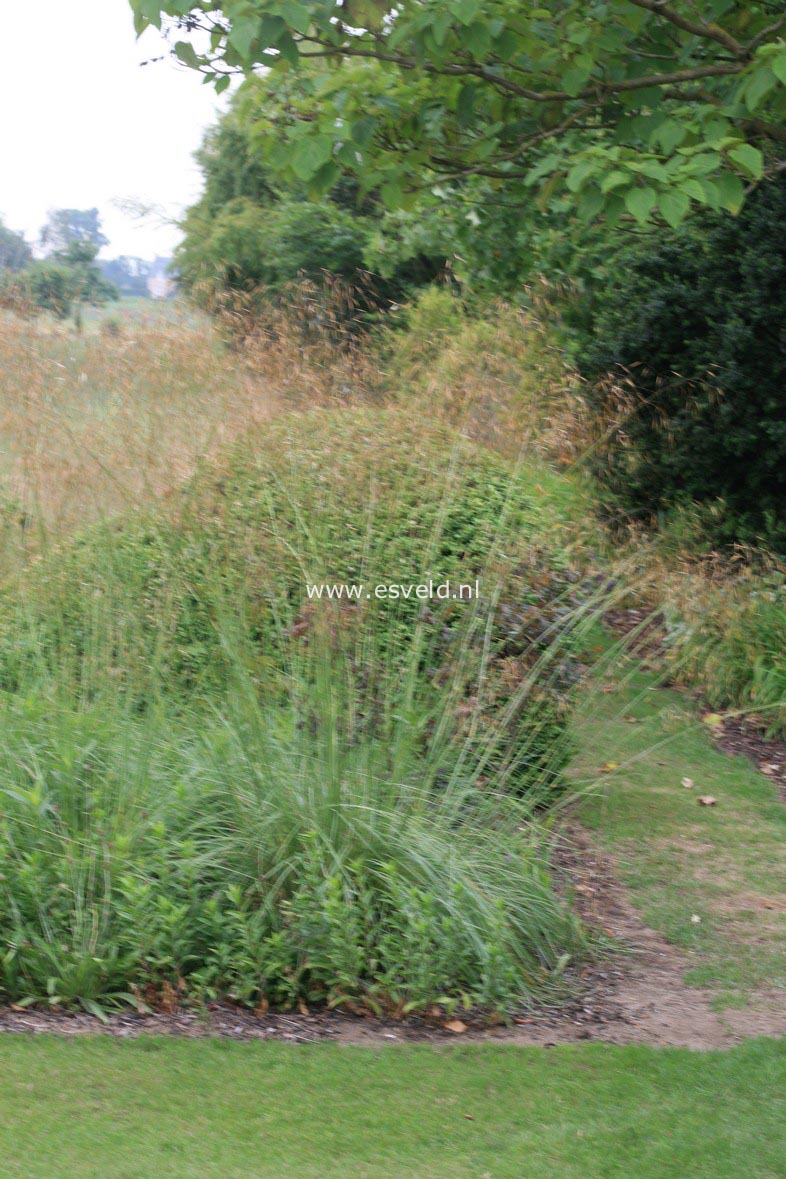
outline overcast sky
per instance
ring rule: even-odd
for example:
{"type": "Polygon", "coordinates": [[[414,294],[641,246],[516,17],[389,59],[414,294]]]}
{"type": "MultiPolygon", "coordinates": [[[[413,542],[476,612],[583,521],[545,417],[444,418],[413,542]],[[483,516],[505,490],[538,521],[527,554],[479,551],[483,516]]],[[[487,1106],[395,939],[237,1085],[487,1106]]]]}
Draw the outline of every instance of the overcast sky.
{"type": "Polygon", "coordinates": [[[192,155],[223,102],[193,73],[169,60],[141,67],[140,62],[163,53],[163,43],[154,29],[137,41],[128,0],[2,0],[2,32],[5,49],[0,75],[0,215],[11,228],[22,231],[33,242],[51,207],[99,208],[109,244],[103,256],[130,254],[146,257],[170,253],[178,235],[174,226],[139,222],[120,212],[112,202],[131,199],[163,207],[172,219],[199,194],[200,180],[192,155]]]}

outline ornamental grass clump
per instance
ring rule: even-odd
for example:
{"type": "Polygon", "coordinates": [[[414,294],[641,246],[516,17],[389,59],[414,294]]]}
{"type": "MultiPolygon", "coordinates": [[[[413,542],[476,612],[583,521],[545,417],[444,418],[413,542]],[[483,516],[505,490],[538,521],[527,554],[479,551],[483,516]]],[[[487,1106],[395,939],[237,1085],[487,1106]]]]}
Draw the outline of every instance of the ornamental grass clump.
{"type": "Polygon", "coordinates": [[[561,795],[580,637],[598,608],[561,553],[547,546],[528,475],[440,425],[412,424],[398,410],[320,411],[272,424],[196,475],[163,509],[91,527],[28,568],[23,600],[6,587],[0,628],[2,813],[0,929],[4,943],[0,995],[15,1003],[79,1004],[95,1012],[122,1003],[164,1007],[218,997],[256,1006],[323,1002],[359,1010],[395,1012],[461,1004],[503,1013],[558,989],[566,963],[586,949],[586,936],[551,882],[540,815],[561,795]],[[472,600],[310,598],[307,586],[329,583],[421,583],[480,583],[472,600]]]}

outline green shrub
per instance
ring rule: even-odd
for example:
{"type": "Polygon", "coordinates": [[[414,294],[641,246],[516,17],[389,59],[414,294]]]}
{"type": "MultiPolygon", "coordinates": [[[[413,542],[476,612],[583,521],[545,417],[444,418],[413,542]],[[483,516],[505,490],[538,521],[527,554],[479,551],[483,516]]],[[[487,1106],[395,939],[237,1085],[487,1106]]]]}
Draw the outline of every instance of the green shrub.
{"type": "Polygon", "coordinates": [[[200,474],[161,512],[92,528],[27,569],[22,598],[5,593],[0,636],[0,774],[3,794],[0,852],[1,995],[15,1002],[81,1003],[89,1011],[115,1003],[230,995],[245,1003],[347,1002],[385,1011],[469,1002],[499,1011],[548,991],[584,939],[543,869],[537,814],[559,794],[576,668],[572,647],[586,607],[560,555],[535,542],[537,507],[523,473],[440,425],[410,421],[401,411],[315,412],[278,421],[200,474]],[[306,583],[475,583],[483,588],[477,601],[309,600],[306,583]]]}
{"type": "Polygon", "coordinates": [[[363,266],[363,253],[369,232],[367,220],[344,210],[332,203],[313,204],[305,200],[287,199],[268,207],[260,207],[244,196],[229,202],[214,217],[198,207],[186,222],[187,236],[175,259],[184,285],[198,298],[210,303],[227,292],[240,291],[275,297],[284,295],[287,287],[301,278],[320,279],[325,272],[337,277],[356,279],[363,266]]]}
{"type": "Polygon", "coordinates": [[[595,404],[604,416],[618,408],[620,387],[630,406],[619,428],[611,432],[609,444],[596,452],[595,470],[617,509],[647,519],[679,502],[725,503],[727,509],[706,518],[716,542],[763,540],[782,551],[786,545],[786,335],[786,181],[782,177],[759,187],[738,217],[725,214],[705,216],[678,232],[649,238],[621,258],[607,293],[599,298],[592,343],[584,347],[579,364],[592,379],[611,373],[614,382],[595,386],[595,404]]]}
{"type": "Polygon", "coordinates": [[[541,653],[555,644],[556,621],[569,615],[574,586],[558,555],[531,544],[538,507],[522,473],[440,425],[412,424],[402,412],[315,413],[271,426],[265,437],[236,448],[222,469],[197,476],[168,513],[92,528],[38,567],[26,581],[23,607],[7,614],[5,633],[0,628],[0,685],[12,691],[43,669],[66,669],[88,698],[105,689],[124,689],[141,708],[162,691],[169,699],[209,698],[230,684],[238,651],[227,646],[228,619],[260,693],[272,695],[286,691],[301,652],[321,644],[340,648],[358,700],[357,723],[381,725],[393,699],[414,691],[438,698],[448,683],[458,712],[470,698],[475,736],[506,743],[505,764],[510,763],[510,732],[517,732],[510,781],[521,794],[554,786],[568,752],[565,737],[572,672],[569,627],[561,640],[561,655],[540,666],[541,653]],[[423,584],[481,585],[481,597],[475,601],[375,600],[375,584],[423,584]],[[307,584],[363,583],[360,601],[309,600],[307,584]],[[493,671],[479,692],[473,684],[486,648],[493,657],[493,671]],[[496,726],[502,716],[507,737],[496,726]]]}

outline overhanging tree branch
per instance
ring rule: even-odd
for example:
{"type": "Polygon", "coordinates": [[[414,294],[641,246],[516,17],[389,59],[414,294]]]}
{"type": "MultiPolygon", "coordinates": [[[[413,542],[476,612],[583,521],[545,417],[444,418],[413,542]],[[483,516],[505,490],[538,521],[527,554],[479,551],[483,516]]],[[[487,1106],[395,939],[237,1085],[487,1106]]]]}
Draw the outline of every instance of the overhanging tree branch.
{"type": "Polygon", "coordinates": [[[616,82],[601,80],[573,94],[563,90],[537,90],[523,86],[475,62],[460,64],[448,63],[439,66],[431,62],[420,62],[402,55],[349,45],[333,46],[317,38],[303,38],[303,44],[318,44],[324,47],[320,50],[300,52],[303,58],[332,58],[351,57],[377,60],[397,65],[401,69],[412,71],[420,70],[431,75],[450,77],[477,77],[499,90],[530,101],[547,103],[582,100],[652,88],[678,85],[687,82],[739,74],[746,67],[744,62],[723,63],[625,79],[616,82]]]}
{"type": "Polygon", "coordinates": [[[712,40],[723,46],[737,58],[746,59],[750,56],[750,49],[739,42],[728,32],[715,24],[702,21],[692,21],[681,15],[663,0],[627,0],[630,4],[658,15],[676,27],[697,37],[712,40]]]}

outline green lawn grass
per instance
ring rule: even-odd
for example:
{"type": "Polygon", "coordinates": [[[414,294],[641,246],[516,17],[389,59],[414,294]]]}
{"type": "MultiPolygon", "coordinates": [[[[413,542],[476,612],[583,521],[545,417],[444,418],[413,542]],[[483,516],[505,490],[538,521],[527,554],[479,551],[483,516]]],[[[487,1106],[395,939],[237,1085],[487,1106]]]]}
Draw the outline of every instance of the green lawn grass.
{"type": "Polygon", "coordinates": [[[382,1049],[150,1039],[123,1042],[102,1038],[3,1037],[0,1041],[3,1083],[0,1092],[0,1172],[4,1176],[120,1179],[223,1176],[372,1177],[579,1179],[640,1176],[649,1179],[760,1179],[781,1176],[786,1155],[786,1044],[760,1040],[730,1051],[700,1054],[685,1050],[589,1045],[546,1050],[507,1046],[389,1047],[382,1049]]]}
{"type": "Polygon", "coordinates": [[[745,758],[728,756],[715,748],[710,728],[698,715],[688,695],[659,689],[655,675],[619,670],[617,690],[608,694],[591,693],[589,713],[578,729],[580,752],[573,769],[578,778],[597,778],[598,769],[609,762],[620,764],[613,772],[602,775],[599,786],[581,807],[580,817],[616,859],[622,881],[645,921],[685,951],[691,965],[685,981],[715,990],[717,1006],[744,1004],[753,992],[783,988],[786,999],[786,807],[778,798],[775,785],[745,758]],[[718,805],[705,807],[696,803],[699,795],[715,796],[718,805]],[[693,789],[683,787],[683,777],[694,781],[693,789]]]}

